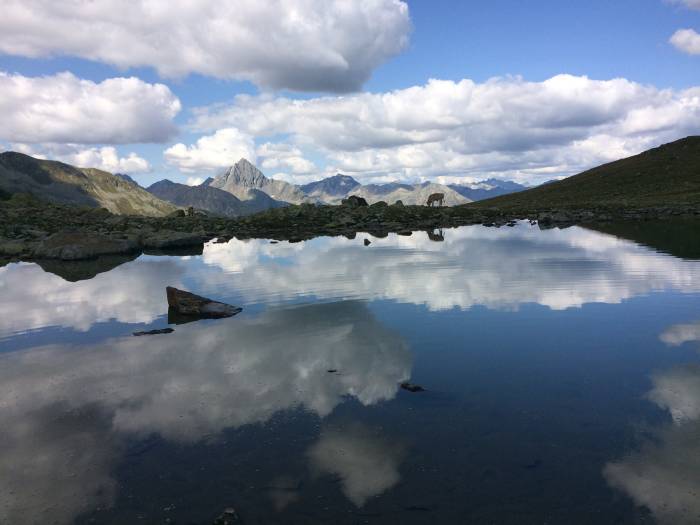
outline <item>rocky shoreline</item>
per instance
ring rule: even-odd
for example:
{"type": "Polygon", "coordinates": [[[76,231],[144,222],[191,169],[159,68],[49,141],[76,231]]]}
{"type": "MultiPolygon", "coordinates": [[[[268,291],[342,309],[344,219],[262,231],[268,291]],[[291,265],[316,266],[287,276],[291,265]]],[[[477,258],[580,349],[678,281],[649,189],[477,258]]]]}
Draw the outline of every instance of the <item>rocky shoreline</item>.
{"type": "Polygon", "coordinates": [[[390,233],[407,234],[413,231],[425,231],[477,224],[496,227],[514,225],[516,220],[528,220],[541,228],[564,227],[618,221],[638,221],[661,220],[679,217],[700,217],[700,206],[625,208],[580,208],[498,209],[472,205],[451,207],[405,206],[399,203],[391,205],[381,202],[366,207],[352,203],[339,206],[305,204],[273,209],[254,215],[235,219],[178,213],[162,218],[114,215],[104,209],[84,208],[51,204],[23,195],[15,195],[11,199],[0,201],[0,265],[15,261],[80,261],[108,255],[124,255],[144,253],[174,253],[182,249],[189,253],[200,253],[204,243],[213,239],[225,241],[231,238],[266,238],[278,240],[300,241],[320,236],[340,236],[353,237],[360,232],[366,232],[376,237],[383,237],[390,233]]]}

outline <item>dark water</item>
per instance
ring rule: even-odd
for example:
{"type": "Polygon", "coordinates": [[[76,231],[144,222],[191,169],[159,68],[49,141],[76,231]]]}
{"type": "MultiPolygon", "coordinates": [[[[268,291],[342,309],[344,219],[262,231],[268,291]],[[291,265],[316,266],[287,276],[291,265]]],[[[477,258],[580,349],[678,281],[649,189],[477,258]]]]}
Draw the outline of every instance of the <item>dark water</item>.
{"type": "Polygon", "coordinates": [[[514,228],[468,227],[444,232],[444,242],[432,241],[425,232],[375,239],[324,238],[293,244],[255,240],[206,245],[203,256],[119,258],[69,265],[11,264],[0,269],[0,523],[211,523],[228,507],[235,507],[242,523],[468,523],[473,524],[700,523],[700,262],[691,258],[700,228],[685,226],[686,235],[639,234],[644,243],[659,237],[661,252],[623,237],[577,228],[543,231],[523,223],[514,228]],[[173,334],[133,338],[133,331],[167,326],[165,289],[168,284],[244,307],[243,313],[233,318],[177,325],[173,334]],[[413,393],[398,387],[406,380],[427,390],[413,393]]]}

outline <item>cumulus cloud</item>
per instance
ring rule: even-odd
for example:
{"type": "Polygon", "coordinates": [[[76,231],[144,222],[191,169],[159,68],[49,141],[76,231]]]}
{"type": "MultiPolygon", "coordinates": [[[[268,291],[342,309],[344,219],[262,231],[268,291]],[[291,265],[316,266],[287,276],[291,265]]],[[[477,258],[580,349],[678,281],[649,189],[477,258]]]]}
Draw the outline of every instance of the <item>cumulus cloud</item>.
{"type": "Polygon", "coordinates": [[[680,29],[674,33],[670,39],[670,41],[678,50],[691,55],[700,55],[700,35],[694,29],[680,29]]]}
{"type": "Polygon", "coordinates": [[[193,129],[203,133],[230,125],[255,137],[287,136],[287,142],[318,150],[335,169],[355,174],[404,178],[423,178],[438,175],[506,175],[516,179],[539,181],[557,175],[568,175],[598,163],[637,153],[648,147],[700,131],[700,88],[681,90],[662,90],[623,79],[601,81],[569,75],[559,75],[541,82],[529,82],[517,77],[497,78],[481,83],[465,79],[460,81],[430,80],[427,84],[385,93],[364,93],[341,97],[330,96],[299,100],[282,97],[238,95],[230,105],[215,105],[194,110],[193,129]]]}
{"type": "Polygon", "coordinates": [[[133,152],[124,157],[120,157],[116,148],[111,146],[95,147],[87,147],[71,144],[44,144],[40,145],[18,144],[12,144],[11,149],[33,156],[33,157],[60,161],[80,167],[95,168],[114,173],[142,173],[151,171],[150,162],[133,152]]]}
{"type": "Polygon", "coordinates": [[[267,142],[258,147],[257,154],[262,160],[261,168],[265,170],[283,170],[291,172],[294,175],[308,175],[318,170],[314,163],[304,157],[302,151],[298,148],[288,144],[276,144],[267,142]]]}
{"type": "Polygon", "coordinates": [[[344,428],[327,428],[323,430],[319,439],[307,452],[312,471],[340,476],[342,490],[346,497],[358,507],[364,506],[367,500],[384,492],[398,483],[400,479],[399,466],[404,454],[404,448],[395,441],[388,440],[378,432],[356,422],[344,428]]]}
{"type": "Polygon", "coordinates": [[[119,0],[56,2],[49,0],[7,0],[3,5],[3,15],[0,19],[0,53],[32,57],[71,55],[115,65],[121,68],[151,66],[164,76],[177,77],[195,73],[217,77],[252,81],[260,86],[305,91],[327,91],[340,92],[358,90],[377,66],[407,46],[411,26],[407,4],[397,0],[368,0],[361,2],[317,0],[279,0],[260,2],[256,0],[176,2],[138,0],[130,3],[127,12],[119,0]]]}
{"type": "Polygon", "coordinates": [[[185,183],[190,186],[196,186],[200,185],[204,182],[204,178],[200,177],[195,177],[191,176],[187,178],[185,183]]]}
{"type": "MultiPolygon", "coordinates": [[[[180,101],[165,85],[148,83],[136,78],[110,78],[98,83],[81,79],[67,72],[41,77],[30,77],[0,72],[0,112],[3,116],[3,124],[0,128],[0,139],[16,143],[44,143],[121,144],[143,142],[164,142],[177,132],[173,119],[181,109],[180,101]]],[[[5,32],[0,42],[8,42],[8,36],[5,32]]],[[[3,15],[2,19],[5,23],[8,19],[3,15]]]]}
{"type": "Polygon", "coordinates": [[[252,137],[234,128],[227,128],[216,131],[213,135],[200,137],[195,144],[188,146],[182,143],[175,144],[164,151],[164,155],[167,162],[183,171],[213,170],[232,165],[241,158],[246,158],[252,162],[256,161],[254,141],[252,137]]]}

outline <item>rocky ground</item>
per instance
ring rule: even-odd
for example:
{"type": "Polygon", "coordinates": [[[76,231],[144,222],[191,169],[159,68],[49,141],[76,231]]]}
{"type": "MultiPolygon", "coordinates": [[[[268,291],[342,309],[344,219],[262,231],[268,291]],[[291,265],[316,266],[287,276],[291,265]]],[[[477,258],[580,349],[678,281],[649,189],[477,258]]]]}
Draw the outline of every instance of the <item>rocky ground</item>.
{"type": "Polygon", "coordinates": [[[700,217],[700,206],[627,208],[510,209],[506,210],[471,206],[441,207],[391,205],[381,202],[368,206],[349,205],[335,206],[305,204],[269,210],[255,215],[234,219],[210,217],[202,215],[186,216],[181,212],[165,218],[114,215],[104,209],[86,208],[50,204],[24,195],[15,195],[9,199],[0,201],[0,265],[17,260],[52,261],[79,261],[106,255],[170,252],[176,250],[201,250],[202,244],[212,239],[253,238],[299,241],[319,236],[353,236],[358,232],[367,232],[379,238],[391,232],[404,233],[420,230],[430,231],[470,224],[482,224],[495,227],[514,225],[516,220],[526,219],[538,223],[541,228],[566,227],[575,224],[592,224],[615,220],[644,221],[683,216],[700,217]]]}

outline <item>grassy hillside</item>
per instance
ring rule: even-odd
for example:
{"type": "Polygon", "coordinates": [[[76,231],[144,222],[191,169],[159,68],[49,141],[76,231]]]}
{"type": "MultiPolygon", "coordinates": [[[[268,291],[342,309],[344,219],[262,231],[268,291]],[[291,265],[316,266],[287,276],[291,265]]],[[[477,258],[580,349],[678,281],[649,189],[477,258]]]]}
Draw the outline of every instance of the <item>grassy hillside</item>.
{"type": "Polygon", "coordinates": [[[5,194],[28,193],[42,199],[58,203],[107,208],[111,213],[131,215],[162,216],[174,211],[176,207],[155,197],[134,183],[107,172],[91,168],[78,168],[61,162],[37,159],[30,156],[14,152],[5,152],[0,154],[0,192],[5,194]]]}
{"type": "Polygon", "coordinates": [[[638,155],[606,164],[560,181],[517,193],[486,200],[469,205],[470,207],[517,208],[529,209],[538,208],[569,208],[602,206],[611,207],[631,207],[693,205],[700,204],[700,136],[692,136],[649,150],[638,155]]]}

